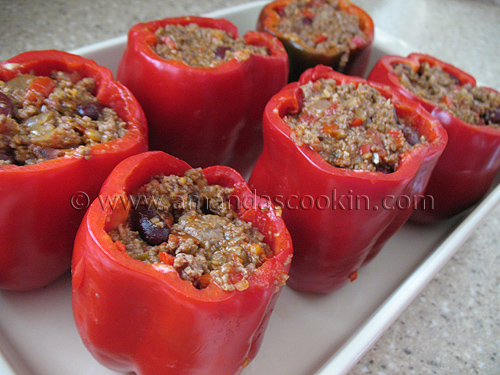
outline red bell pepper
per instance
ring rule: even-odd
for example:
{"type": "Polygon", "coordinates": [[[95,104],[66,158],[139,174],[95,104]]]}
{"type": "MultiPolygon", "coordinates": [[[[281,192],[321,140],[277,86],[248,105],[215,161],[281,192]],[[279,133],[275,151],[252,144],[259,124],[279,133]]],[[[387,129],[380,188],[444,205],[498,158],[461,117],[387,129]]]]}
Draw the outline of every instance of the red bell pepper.
{"type": "Polygon", "coordinates": [[[412,212],[412,203],[419,200],[432,170],[446,143],[446,133],[439,123],[422,108],[390,88],[355,77],[344,75],[324,66],[318,66],[306,71],[297,82],[289,84],[271,99],[263,113],[264,149],[251,174],[249,184],[260,196],[269,196],[274,203],[282,206],[284,220],[292,236],[294,253],[288,285],[294,289],[312,292],[325,293],[339,288],[349,281],[355,279],[358,269],[376,255],[387,241],[405,222],[412,212]],[[329,164],[315,151],[307,145],[298,145],[291,137],[292,130],[282,119],[288,113],[296,113],[301,109],[302,91],[300,86],[322,78],[332,78],[339,84],[368,84],[376,89],[393,103],[400,119],[407,119],[428,141],[406,152],[395,172],[386,173],[338,168],[329,164]]]}
{"type": "MultiPolygon", "coordinates": [[[[348,0],[338,0],[338,9],[352,15],[359,17],[359,26],[367,39],[356,37],[352,40],[349,49],[349,56],[346,64],[341,63],[344,52],[337,49],[322,51],[307,45],[299,40],[291,40],[289,36],[285,35],[277,30],[276,26],[279,22],[283,14],[283,10],[287,5],[296,0],[275,0],[265,6],[260,13],[257,25],[257,30],[267,32],[277,37],[283,44],[289,56],[290,72],[289,81],[292,82],[297,80],[302,72],[319,64],[330,66],[335,70],[350,75],[363,76],[367,67],[373,46],[374,36],[374,23],[370,16],[361,8],[353,4],[348,0]]],[[[317,35],[317,42],[324,41],[325,35],[317,35]]]]}
{"type": "Polygon", "coordinates": [[[155,31],[169,24],[180,25],[195,23],[201,27],[221,29],[238,38],[237,27],[227,20],[198,17],[178,17],[137,24],[132,27],[129,33],[127,46],[118,68],[117,79],[129,87],[144,108],[150,129],[150,148],[167,152],[186,161],[194,167],[222,164],[230,165],[245,175],[257,158],[262,147],[261,130],[262,112],[268,99],[286,84],[288,72],[288,57],[282,44],[275,38],[265,33],[250,31],[243,36],[248,44],[268,47],[269,56],[253,54],[249,59],[242,61],[233,59],[216,67],[192,67],[180,61],[162,59],[152,48],[157,42],[155,31]]]}
{"type": "MultiPolygon", "coordinates": [[[[0,63],[0,80],[8,81],[20,74],[28,73],[40,76],[48,76],[54,70],[69,72],[79,72],[82,76],[95,78],[96,84],[96,96],[101,104],[113,108],[122,119],[128,123],[128,131],[123,138],[92,146],[89,158],[67,156],[41,162],[36,164],[20,166],[12,164],[0,166],[0,210],[1,214],[0,237],[0,288],[11,290],[29,290],[44,286],[56,279],[70,268],[74,237],[85,211],[87,201],[96,197],[102,183],[113,167],[126,157],[147,150],[147,125],[143,110],[127,88],[114,81],[110,71],[90,60],[64,52],[50,50],[27,52],[0,63]]],[[[29,95],[40,94],[51,87],[48,78],[41,77],[34,80],[27,91],[29,95]]]]}
{"type": "Polygon", "coordinates": [[[182,280],[177,272],[133,259],[120,249],[120,242],[113,242],[108,232],[127,220],[128,211],[127,204],[104,205],[118,197],[127,197],[158,173],[182,175],[190,168],[188,164],[161,151],[151,151],[127,159],[116,167],[103,185],[99,198],[90,207],[76,237],[73,261],[73,282],[72,297],[75,322],[84,343],[91,353],[104,365],[116,371],[125,372],[134,371],[140,375],[162,374],[160,375],[207,374],[231,375],[237,373],[254,358],[260,346],[269,318],[287,275],[292,255],[291,238],[278,211],[271,208],[268,201],[254,195],[242,177],[233,169],[223,166],[208,167],[203,170],[208,183],[234,188],[233,199],[234,207],[241,219],[252,223],[264,235],[274,254],[248,277],[249,287],[243,291],[224,291],[213,282],[202,289],[197,289],[190,281],[182,280]]]}
{"type": "Polygon", "coordinates": [[[396,88],[407,97],[420,104],[442,123],[448,134],[449,141],[430,179],[425,195],[433,198],[433,202],[429,201],[413,213],[411,220],[425,223],[433,223],[456,215],[477,203],[489,189],[500,168],[500,129],[487,126],[468,124],[443,109],[439,108],[437,104],[416,95],[409,91],[402,85],[398,76],[394,73],[393,66],[398,63],[409,65],[416,72],[424,62],[432,66],[438,66],[458,79],[460,85],[469,84],[476,87],[476,82],[474,78],[456,67],[425,54],[414,53],[406,57],[388,55],[381,58],[370,73],[368,79],[386,84],[396,88]]]}

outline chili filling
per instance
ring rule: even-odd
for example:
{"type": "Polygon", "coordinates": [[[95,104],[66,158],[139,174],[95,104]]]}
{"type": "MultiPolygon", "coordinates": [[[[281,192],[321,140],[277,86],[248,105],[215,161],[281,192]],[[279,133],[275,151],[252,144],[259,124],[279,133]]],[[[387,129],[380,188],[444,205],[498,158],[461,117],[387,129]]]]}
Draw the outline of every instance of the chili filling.
{"type": "Polygon", "coordinates": [[[263,240],[264,236],[251,224],[240,219],[228,200],[234,189],[213,185],[209,185],[201,168],[187,170],[184,176],[168,175],[160,175],[153,177],[151,181],[139,188],[135,194],[135,208],[130,211],[127,221],[116,229],[109,232],[113,240],[123,243],[129,256],[149,264],[163,263],[172,266],[179,274],[182,279],[191,281],[196,288],[204,288],[212,280],[223,290],[245,290],[249,286],[247,278],[273,254],[270,248],[263,240]]]}
{"type": "Polygon", "coordinates": [[[400,79],[402,85],[414,94],[432,102],[461,120],[470,124],[477,125],[485,125],[500,128],[500,95],[484,87],[472,86],[469,84],[461,85],[458,79],[445,71],[439,66],[431,66],[428,62],[424,62],[416,72],[410,66],[400,63],[393,66],[394,72],[400,79]]]}
{"type": "Polygon", "coordinates": [[[296,42],[300,42],[320,52],[324,52],[332,50],[342,51],[343,55],[340,62],[340,67],[345,67],[349,59],[350,49],[356,48],[355,38],[366,40],[366,36],[359,26],[359,17],[348,13],[340,9],[337,1],[331,0],[300,0],[290,2],[282,9],[279,10],[280,17],[275,29],[283,34],[286,38],[296,42]]]}
{"type": "Polygon", "coordinates": [[[224,30],[205,27],[201,27],[194,23],[184,26],[171,24],[159,28],[155,33],[158,39],[157,43],[154,48],[156,53],[161,57],[168,60],[180,60],[193,67],[215,67],[235,57],[239,62],[246,60],[253,54],[269,55],[267,48],[262,46],[249,45],[243,38],[233,38],[229,33],[224,30]]]}
{"type": "Polygon", "coordinates": [[[317,152],[330,164],[336,167],[358,170],[389,173],[396,170],[404,153],[426,141],[425,136],[420,136],[416,129],[406,122],[399,119],[396,113],[394,105],[377,90],[366,84],[346,84],[338,85],[334,79],[321,79],[301,86],[303,97],[302,106],[298,112],[285,115],[283,119],[292,130],[292,138],[299,145],[307,145],[317,152]]]}
{"type": "Polygon", "coordinates": [[[121,120],[113,109],[102,105],[93,94],[95,87],[94,79],[81,76],[79,72],[71,73],[59,71],[53,71],[50,76],[37,76],[29,74],[21,74],[6,82],[0,81],[0,164],[28,165],[68,155],[90,157],[90,146],[123,137],[127,130],[127,123],[121,120]]]}

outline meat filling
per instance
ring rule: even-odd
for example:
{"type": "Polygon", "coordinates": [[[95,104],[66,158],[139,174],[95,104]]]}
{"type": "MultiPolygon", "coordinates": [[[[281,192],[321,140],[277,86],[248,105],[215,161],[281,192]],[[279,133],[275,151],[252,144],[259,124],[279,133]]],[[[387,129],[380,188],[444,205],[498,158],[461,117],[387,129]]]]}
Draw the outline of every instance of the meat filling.
{"type": "Polygon", "coordinates": [[[500,128],[500,95],[493,91],[489,90],[484,87],[472,86],[469,84],[461,85],[458,79],[454,76],[446,72],[439,66],[432,66],[427,63],[422,63],[418,71],[414,71],[411,67],[405,64],[395,64],[393,67],[395,74],[399,76],[401,82],[404,87],[416,95],[426,99],[438,105],[441,109],[445,110],[463,121],[475,125],[483,125],[500,128]]]}
{"type": "Polygon", "coordinates": [[[350,14],[339,9],[338,2],[334,0],[300,0],[290,2],[282,9],[279,10],[280,17],[277,25],[276,30],[283,34],[285,38],[297,42],[302,43],[320,52],[335,50],[343,54],[340,63],[340,67],[344,67],[349,59],[350,50],[356,47],[354,42],[355,38],[366,39],[365,35],[359,26],[359,18],[355,15],[350,14]]]}
{"type": "Polygon", "coordinates": [[[268,49],[262,46],[250,45],[242,38],[233,38],[230,34],[223,30],[212,28],[201,27],[194,22],[185,26],[179,25],[168,25],[159,28],[156,32],[158,41],[155,47],[155,52],[161,57],[167,60],[177,60],[185,62],[188,65],[194,67],[215,67],[234,58],[240,61],[246,60],[253,54],[269,55],[268,49]]]}
{"type": "Polygon", "coordinates": [[[301,86],[303,94],[303,105],[299,112],[287,114],[283,120],[292,128],[292,137],[298,145],[307,145],[320,154],[326,162],[336,167],[386,173],[395,172],[404,154],[413,147],[427,141],[414,127],[398,118],[394,105],[377,90],[366,84],[355,85],[351,84],[339,85],[332,79],[321,79],[301,86]]]}
{"type": "Polygon", "coordinates": [[[127,254],[136,259],[146,263],[168,265],[177,271],[182,279],[191,281],[196,288],[204,288],[212,281],[224,290],[245,290],[248,286],[248,277],[272,255],[271,249],[264,241],[264,237],[252,224],[239,219],[228,199],[234,190],[216,185],[209,185],[201,169],[190,169],[182,177],[158,175],[135,192],[135,209],[131,210],[127,222],[109,233],[114,241],[118,241],[125,245],[127,254]]]}
{"type": "Polygon", "coordinates": [[[28,165],[64,156],[90,157],[90,146],[123,137],[127,130],[127,124],[121,120],[113,109],[101,105],[94,95],[95,83],[92,78],[83,77],[78,73],[69,73],[54,70],[50,77],[21,74],[6,82],[0,81],[0,165],[5,164],[28,165]]]}

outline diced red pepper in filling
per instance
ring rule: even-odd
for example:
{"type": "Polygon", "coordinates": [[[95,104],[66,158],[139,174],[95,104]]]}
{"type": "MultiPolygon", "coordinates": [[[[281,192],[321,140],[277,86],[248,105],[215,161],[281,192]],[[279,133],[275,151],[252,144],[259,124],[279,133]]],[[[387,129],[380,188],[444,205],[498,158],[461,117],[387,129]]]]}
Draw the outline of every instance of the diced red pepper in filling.
{"type": "Polygon", "coordinates": [[[116,241],[115,244],[118,250],[124,252],[122,253],[126,253],[126,246],[120,241],[116,241]]]}
{"type": "Polygon", "coordinates": [[[400,130],[392,130],[394,131],[389,131],[388,134],[390,134],[392,136],[397,147],[399,148],[403,147],[403,146],[405,142],[405,138],[402,131],[400,130]]]}
{"type": "Polygon", "coordinates": [[[360,155],[363,155],[368,153],[371,152],[371,145],[367,143],[365,144],[363,144],[360,148],[360,155]]]}
{"type": "Polygon", "coordinates": [[[334,124],[329,124],[322,127],[322,131],[329,135],[333,137],[336,137],[337,131],[339,129],[338,125],[334,124]]]}
{"type": "Polygon", "coordinates": [[[41,76],[43,77],[38,77],[33,80],[27,90],[24,97],[24,101],[35,102],[42,100],[50,94],[54,89],[56,85],[54,81],[49,77],[41,76]]]}
{"type": "Polygon", "coordinates": [[[310,20],[314,19],[315,15],[316,14],[309,9],[305,9],[302,13],[302,14],[305,18],[312,19],[310,20]]]}
{"type": "Polygon", "coordinates": [[[317,44],[321,43],[327,40],[329,38],[325,35],[323,34],[319,34],[314,37],[314,42],[317,44]]]}
{"type": "Polygon", "coordinates": [[[175,258],[170,254],[166,252],[160,252],[158,255],[161,262],[168,265],[173,265],[174,261],[175,258]]]}
{"type": "Polygon", "coordinates": [[[361,118],[355,118],[350,125],[352,127],[362,126],[364,122],[365,121],[361,118]]]}
{"type": "Polygon", "coordinates": [[[169,47],[167,48],[173,49],[177,49],[177,46],[173,39],[168,36],[164,36],[162,37],[161,38],[161,42],[162,42],[169,47]]]}
{"type": "Polygon", "coordinates": [[[328,108],[325,113],[325,115],[329,115],[334,114],[338,107],[338,103],[336,102],[332,102],[330,106],[328,108]]]}
{"type": "Polygon", "coordinates": [[[443,98],[442,102],[448,107],[451,108],[455,108],[453,100],[449,95],[444,95],[443,98]]]}

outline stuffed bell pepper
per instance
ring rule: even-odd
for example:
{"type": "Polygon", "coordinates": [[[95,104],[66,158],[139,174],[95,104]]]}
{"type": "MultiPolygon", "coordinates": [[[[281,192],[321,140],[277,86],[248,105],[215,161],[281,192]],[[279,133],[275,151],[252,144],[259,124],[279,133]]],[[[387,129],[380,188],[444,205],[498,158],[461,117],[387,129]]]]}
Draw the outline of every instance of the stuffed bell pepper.
{"type": "Polygon", "coordinates": [[[150,149],[165,151],[184,160],[194,167],[223,164],[232,166],[243,174],[247,173],[260,153],[262,146],[261,123],[263,110],[267,101],[286,84],[288,73],[288,57],[282,44],[270,34],[252,31],[239,38],[236,26],[226,20],[200,17],[178,17],[138,24],[131,28],[126,49],[120,63],[117,75],[118,80],[127,85],[138,99],[145,111],[150,129],[150,149]]]}
{"type": "Polygon", "coordinates": [[[281,211],[251,192],[245,180],[234,169],[223,166],[192,168],[185,162],[161,151],[150,151],[127,159],[116,167],[103,185],[99,196],[89,208],[76,237],[72,269],[73,273],[72,299],[75,322],[84,344],[98,361],[113,370],[123,372],[133,371],[140,375],[237,374],[256,356],[274,305],[286,280],[292,256],[291,238],[280,215],[281,211]]]}
{"type": "Polygon", "coordinates": [[[289,55],[290,73],[289,81],[296,81],[302,72],[319,64],[330,66],[335,70],[350,75],[363,76],[367,67],[371,53],[374,37],[374,25],[372,19],[364,10],[353,4],[348,0],[275,0],[264,7],[260,14],[257,25],[257,30],[267,32],[277,37],[284,45],[289,55]]]}
{"type": "Polygon", "coordinates": [[[483,197],[490,187],[500,168],[500,93],[490,88],[478,87],[474,78],[456,67],[428,55],[413,53],[407,57],[393,56],[385,56],[378,62],[369,75],[369,79],[387,84],[398,89],[409,98],[419,103],[442,123],[448,134],[448,144],[433,173],[426,191],[426,195],[433,198],[417,209],[411,219],[419,222],[430,223],[449,218],[471,207],[483,197]]]}
{"type": "Polygon", "coordinates": [[[358,269],[376,255],[387,241],[406,221],[412,212],[414,206],[421,198],[431,172],[446,144],[446,132],[432,116],[419,106],[388,87],[336,72],[331,68],[320,65],[305,72],[298,81],[288,85],[271,99],[264,112],[264,149],[251,174],[249,184],[260,196],[267,196],[277,205],[282,206],[284,220],[291,234],[294,245],[294,253],[288,285],[297,290],[324,293],[337,289],[356,277],[358,269]]]}
{"type": "Polygon", "coordinates": [[[89,202],[95,198],[108,173],[122,160],[129,156],[147,150],[147,125],[143,110],[127,88],[114,81],[110,71],[90,60],[64,52],[49,50],[27,52],[0,63],[0,265],[0,288],[19,291],[35,289],[47,285],[70,268],[74,237],[89,202]]]}

